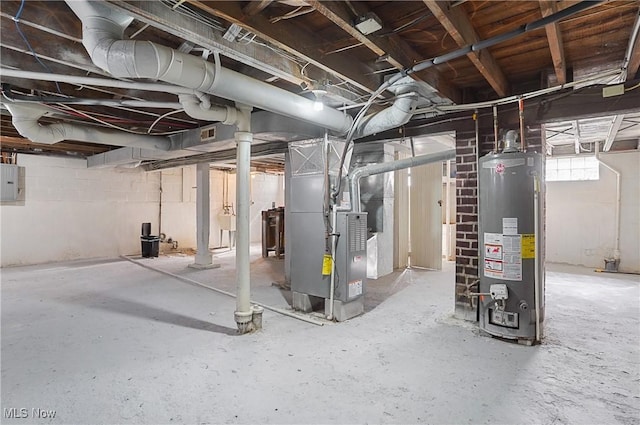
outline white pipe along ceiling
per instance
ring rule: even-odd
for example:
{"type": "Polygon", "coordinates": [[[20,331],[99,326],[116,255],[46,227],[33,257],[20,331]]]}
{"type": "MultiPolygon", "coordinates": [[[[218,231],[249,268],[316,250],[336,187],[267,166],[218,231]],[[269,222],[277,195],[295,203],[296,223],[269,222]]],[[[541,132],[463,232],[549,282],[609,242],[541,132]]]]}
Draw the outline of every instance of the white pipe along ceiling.
{"type": "MultiPolygon", "coordinates": [[[[211,107],[203,92],[311,123],[341,135],[347,134],[354,122],[352,116],[327,106],[321,112],[314,109],[314,101],[220,66],[218,61],[214,63],[152,42],[136,40],[122,40],[124,29],[132,22],[132,18],[97,2],[78,0],[66,2],[83,23],[83,44],[95,64],[116,77],[127,78],[144,78],[164,81],[172,85],[141,83],[102,79],[65,76],[45,75],[20,71],[18,76],[22,78],[33,78],[51,81],[73,82],[108,86],[161,91],[179,94],[191,94],[200,98],[199,111],[194,106],[193,97],[182,97],[184,111],[194,118],[231,124],[233,112],[231,107],[211,107]]],[[[370,114],[363,119],[353,133],[357,139],[403,125],[412,117],[417,101],[416,93],[404,93],[391,106],[377,113],[370,114]]],[[[2,69],[2,75],[11,76],[15,74],[11,69],[2,69]]],[[[407,92],[411,85],[400,86],[407,92]]]]}
{"type": "Polygon", "coordinates": [[[42,125],[37,122],[40,118],[53,112],[50,108],[38,104],[20,103],[7,103],[5,105],[12,115],[12,122],[17,131],[23,136],[37,143],[54,144],[64,140],[73,140],[107,145],[128,146],[167,151],[171,149],[171,140],[167,137],[131,134],[120,131],[107,130],[90,126],[65,123],[58,123],[42,125]]]}
{"type": "Polygon", "coordinates": [[[327,108],[322,111],[313,111],[313,101],[225,68],[196,56],[178,51],[152,42],[139,40],[122,40],[124,29],[132,22],[132,18],[116,11],[101,3],[85,1],[67,1],[68,6],[81,19],[83,26],[83,43],[94,64],[116,77],[131,78],[150,78],[189,88],[298,119],[308,121],[336,132],[345,133],[352,123],[351,117],[335,109],[327,108]]]}
{"type": "Polygon", "coordinates": [[[449,160],[455,158],[455,149],[449,149],[443,151],[427,154],[417,156],[389,162],[384,162],[365,166],[355,169],[349,176],[351,201],[355,212],[361,212],[360,193],[360,182],[361,178],[369,176],[427,164],[449,160]]]}
{"type": "MultiPolygon", "coordinates": [[[[219,61],[213,63],[196,56],[181,52],[152,42],[139,40],[122,40],[124,30],[131,22],[133,18],[113,10],[104,4],[84,0],[72,1],[67,0],[67,4],[83,23],[83,44],[95,64],[116,77],[131,78],[148,78],[162,81],[196,91],[207,93],[279,114],[311,123],[340,134],[347,134],[353,123],[353,118],[345,113],[332,108],[325,108],[321,111],[314,110],[314,101],[220,66],[219,61]]],[[[413,102],[401,97],[389,108],[365,118],[362,126],[354,133],[362,137],[402,125],[410,119],[417,99],[410,96],[413,102]]]]}

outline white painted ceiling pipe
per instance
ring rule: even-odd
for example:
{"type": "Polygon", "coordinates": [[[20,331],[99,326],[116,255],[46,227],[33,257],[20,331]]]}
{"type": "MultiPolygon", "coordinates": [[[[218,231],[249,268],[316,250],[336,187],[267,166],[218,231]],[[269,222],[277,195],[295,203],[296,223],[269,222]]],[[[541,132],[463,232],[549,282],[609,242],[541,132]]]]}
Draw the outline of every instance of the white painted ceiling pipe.
{"type": "MultiPolygon", "coordinates": [[[[100,3],[83,0],[72,1],[67,0],[67,4],[81,20],[83,24],[83,44],[96,65],[117,77],[138,78],[152,78],[194,90],[209,93],[231,100],[311,123],[341,134],[347,133],[353,124],[353,119],[344,113],[332,108],[325,108],[321,111],[315,110],[313,101],[234,71],[227,69],[198,57],[147,41],[133,40],[122,40],[124,29],[131,23],[131,18],[100,3]]],[[[391,107],[371,116],[363,121],[362,128],[357,130],[358,138],[402,125],[408,121],[415,105],[404,98],[399,98],[391,107]]]]}
{"type": "MultiPolygon", "coordinates": [[[[124,30],[133,19],[99,3],[80,0],[66,2],[83,23],[83,43],[95,64],[117,77],[140,78],[151,78],[167,82],[173,85],[118,81],[70,76],[51,76],[2,68],[0,73],[8,77],[31,78],[80,84],[89,84],[136,89],[160,91],[178,94],[191,94],[200,98],[200,103],[193,97],[182,96],[181,103],[188,114],[197,119],[234,123],[237,114],[234,108],[206,108],[208,102],[203,102],[202,91],[315,124],[341,134],[347,133],[353,123],[353,118],[333,108],[325,108],[321,111],[314,110],[313,101],[188,54],[149,42],[133,40],[121,40],[124,30]]],[[[167,137],[136,135],[71,124],[53,124],[41,126],[37,120],[48,112],[38,113],[36,105],[27,106],[12,104],[10,111],[14,117],[14,124],[22,136],[41,143],[55,143],[62,140],[73,140],[123,146],[142,147],[168,151],[172,145],[167,137]]],[[[417,97],[410,95],[398,99],[389,108],[365,118],[355,133],[358,138],[377,133],[406,123],[412,115],[417,97]]]]}
{"type": "Polygon", "coordinates": [[[118,88],[134,90],[139,90],[178,94],[197,94],[197,91],[183,87],[168,84],[154,83],[150,83],[138,81],[124,81],[112,79],[69,75],[54,74],[42,72],[27,71],[5,68],[0,68],[0,76],[12,78],[66,83],[70,84],[92,86],[118,88]]]}
{"type": "Polygon", "coordinates": [[[238,113],[235,107],[228,106],[216,107],[214,106],[206,107],[206,102],[203,102],[194,95],[179,95],[179,100],[185,112],[191,117],[196,119],[214,122],[221,122],[225,124],[231,125],[236,123],[238,113]]]}
{"type": "Polygon", "coordinates": [[[37,104],[17,103],[7,103],[3,105],[12,113],[12,123],[20,135],[36,143],[53,144],[65,140],[72,140],[106,145],[127,146],[167,151],[171,148],[170,138],[164,137],[132,134],[119,131],[112,131],[84,125],[78,125],[66,123],[59,123],[44,125],[39,124],[38,119],[52,112],[49,108],[37,104]]]}
{"type": "Polygon", "coordinates": [[[403,125],[407,123],[411,118],[418,102],[418,94],[413,92],[403,94],[399,94],[399,96],[391,106],[377,113],[372,114],[364,118],[354,133],[354,139],[360,138],[403,125]]]}
{"type": "Polygon", "coordinates": [[[199,57],[178,51],[152,42],[136,40],[122,40],[123,31],[131,21],[129,17],[114,11],[107,6],[98,2],[76,1],[67,0],[67,4],[81,20],[83,24],[83,44],[96,65],[117,77],[140,78],[150,78],[208,93],[294,118],[303,120],[343,134],[347,132],[353,122],[350,116],[331,108],[326,108],[322,111],[313,111],[313,101],[231,70],[220,67],[199,57]]]}
{"type": "Polygon", "coordinates": [[[361,178],[372,175],[384,173],[440,161],[444,161],[455,158],[455,149],[449,149],[443,151],[421,155],[391,162],[385,162],[364,166],[356,169],[349,175],[350,185],[351,199],[353,211],[357,212],[361,212],[360,195],[360,182],[361,178]]]}
{"type": "Polygon", "coordinates": [[[315,101],[306,98],[228,69],[220,67],[214,83],[208,92],[224,98],[229,99],[296,119],[308,122],[341,134],[345,134],[353,124],[353,119],[345,113],[332,108],[326,107],[319,111],[314,107],[315,101]]]}

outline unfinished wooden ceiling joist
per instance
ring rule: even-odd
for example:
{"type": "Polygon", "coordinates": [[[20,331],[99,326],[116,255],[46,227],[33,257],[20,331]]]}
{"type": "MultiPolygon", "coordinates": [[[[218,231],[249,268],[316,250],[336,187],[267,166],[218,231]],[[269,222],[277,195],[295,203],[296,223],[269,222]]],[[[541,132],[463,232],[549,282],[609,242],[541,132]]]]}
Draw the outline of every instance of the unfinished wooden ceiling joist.
{"type": "MultiPolygon", "coordinates": [[[[110,7],[127,13],[134,18],[124,37],[153,41],[197,56],[219,51],[223,66],[306,97],[314,87],[331,88],[346,105],[362,102],[388,78],[421,62],[515,29],[578,3],[574,0],[554,1],[370,1],[244,1],[166,0],[158,1],[108,0],[110,7]],[[366,35],[355,26],[356,21],[373,16],[381,28],[366,35]]],[[[640,7],[636,0],[594,3],[587,10],[485,49],[477,51],[410,75],[438,96],[454,103],[492,100],[519,93],[523,90],[566,83],[580,76],[622,67],[640,7]]],[[[78,76],[109,77],[107,73],[94,65],[81,44],[82,24],[63,1],[26,1],[17,24],[13,19],[22,5],[20,0],[4,0],[0,12],[0,31],[1,66],[5,68],[78,76]]],[[[87,116],[118,126],[156,133],[176,131],[206,124],[179,112],[149,108],[117,108],[76,105],[64,111],[58,106],[56,119],[103,126],[87,116]]],[[[1,76],[2,83],[10,84],[14,93],[53,96],[60,95],[98,100],[129,99],[176,102],[173,94],[31,80],[1,76]]],[[[43,149],[20,139],[5,111],[2,121],[2,150],[41,153],[43,149]]],[[[110,147],[98,147],[71,141],[50,150],[86,156],[110,147]]],[[[629,52],[626,80],[639,78],[640,38],[629,52]]],[[[214,98],[215,103],[230,104],[229,100],[214,98]]]]}

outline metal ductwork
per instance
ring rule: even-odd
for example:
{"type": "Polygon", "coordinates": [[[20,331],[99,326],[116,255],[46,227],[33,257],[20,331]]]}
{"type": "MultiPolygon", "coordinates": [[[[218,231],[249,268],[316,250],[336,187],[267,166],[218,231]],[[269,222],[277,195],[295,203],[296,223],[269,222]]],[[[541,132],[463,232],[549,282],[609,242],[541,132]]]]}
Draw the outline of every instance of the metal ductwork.
{"type": "MultiPolygon", "coordinates": [[[[391,106],[377,113],[371,114],[364,118],[354,133],[354,139],[360,138],[380,132],[406,124],[411,118],[418,102],[418,94],[414,92],[405,93],[406,89],[403,88],[397,92],[399,96],[391,106]]],[[[406,87],[411,88],[411,84],[406,87]]]]}
{"type": "Polygon", "coordinates": [[[361,212],[360,195],[360,182],[361,178],[368,176],[427,164],[456,158],[455,157],[455,148],[447,150],[418,156],[390,162],[386,162],[364,166],[353,171],[349,176],[352,207],[357,212],[361,212]]]}
{"type": "Polygon", "coordinates": [[[238,112],[236,108],[230,106],[216,107],[211,107],[208,102],[204,102],[195,95],[181,94],[179,96],[179,100],[184,110],[190,117],[201,120],[215,122],[222,122],[223,124],[232,125],[236,123],[238,116],[238,112]]]}
{"type": "Polygon", "coordinates": [[[48,108],[39,104],[13,103],[6,102],[5,106],[12,115],[12,123],[20,135],[36,143],[53,144],[65,140],[72,140],[106,145],[127,146],[166,151],[171,149],[171,142],[169,138],[165,137],[132,134],[119,131],[112,131],[84,125],[78,125],[66,123],[59,123],[44,125],[37,123],[40,118],[53,112],[48,108]]]}
{"type": "MultiPolygon", "coordinates": [[[[68,5],[83,23],[83,44],[96,65],[117,77],[130,78],[148,78],[166,82],[193,90],[207,93],[317,125],[340,134],[346,134],[354,123],[352,117],[333,108],[325,108],[321,111],[314,110],[314,102],[303,97],[220,66],[219,62],[213,63],[198,57],[147,41],[131,40],[122,40],[124,29],[131,23],[132,18],[98,2],[83,0],[67,1],[68,5]]],[[[378,113],[366,117],[355,133],[359,138],[402,125],[410,119],[418,94],[408,94],[396,100],[392,106],[378,113]]]]}
{"type": "Polygon", "coordinates": [[[129,40],[122,40],[123,31],[131,22],[131,18],[113,10],[104,4],[82,0],[65,2],[81,20],[83,25],[83,44],[96,65],[117,77],[130,78],[150,78],[204,92],[294,118],[304,120],[342,134],[348,131],[353,121],[351,117],[335,109],[326,108],[322,111],[315,111],[313,107],[314,102],[310,100],[287,91],[227,69],[198,57],[147,41],[129,40]]]}

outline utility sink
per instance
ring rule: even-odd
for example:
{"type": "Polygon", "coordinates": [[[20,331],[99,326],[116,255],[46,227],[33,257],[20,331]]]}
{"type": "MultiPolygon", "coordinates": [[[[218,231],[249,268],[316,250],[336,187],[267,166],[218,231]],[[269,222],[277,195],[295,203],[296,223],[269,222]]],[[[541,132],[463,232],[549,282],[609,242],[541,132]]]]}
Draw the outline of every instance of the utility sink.
{"type": "Polygon", "coordinates": [[[236,229],[236,217],[235,215],[227,214],[222,214],[218,215],[218,221],[220,226],[220,230],[235,231],[236,229]]]}

